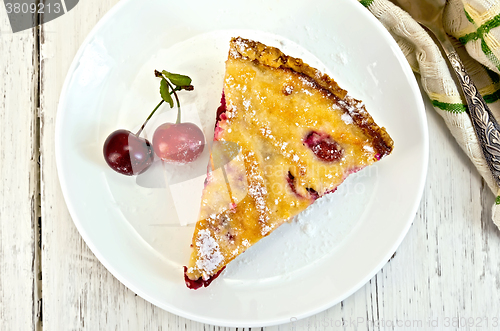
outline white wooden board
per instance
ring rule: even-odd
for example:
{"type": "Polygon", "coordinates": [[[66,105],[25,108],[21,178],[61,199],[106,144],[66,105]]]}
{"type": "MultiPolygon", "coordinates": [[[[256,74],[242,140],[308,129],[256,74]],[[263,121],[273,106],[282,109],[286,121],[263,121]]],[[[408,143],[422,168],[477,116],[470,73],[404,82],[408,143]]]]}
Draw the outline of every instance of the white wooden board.
{"type": "MultiPolygon", "coordinates": [[[[0,330],[236,330],[232,328],[219,328],[190,321],[161,310],[137,296],[116,280],[91,253],[74,226],[66,208],[60,189],[55,165],[54,148],[55,119],[60,91],[69,66],[81,42],[102,16],[118,1],[114,0],[83,0],[68,14],[45,25],[38,31],[32,30],[11,34],[5,12],[0,8],[0,245],[0,330]],[[42,324],[38,322],[38,298],[41,294],[42,324]],[[37,249],[37,232],[41,228],[41,251],[37,249]],[[39,201],[41,204],[41,226],[37,225],[39,201]],[[41,168],[38,163],[38,147],[41,155],[41,168]],[[37,119],[37,106],[40,106],[40,120],[37,119]],[[37,280],[38,274],[42,279],[39,286],[37,280]]],[[[429,169],[425,192],[413,225],[394,257],[371,281],[342,303],[310,318],[279,326],[263,328],[267,330],[345,330],[452,329],[470,326],[485,330],[500,326],[500,275],[499,270],[500,234],[491,221],[490,210],[494,197],[454,141],[441,120],[427,103],[431,146],[429,169]]]]}

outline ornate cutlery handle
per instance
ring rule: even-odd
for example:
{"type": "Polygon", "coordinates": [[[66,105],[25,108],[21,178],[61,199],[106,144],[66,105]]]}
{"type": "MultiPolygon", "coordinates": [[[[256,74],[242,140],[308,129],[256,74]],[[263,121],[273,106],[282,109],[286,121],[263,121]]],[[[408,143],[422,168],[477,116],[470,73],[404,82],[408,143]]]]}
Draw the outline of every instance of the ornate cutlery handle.
{"type": "Polygon", "coordinates": [[[470,78],[456,52],[448,52],[448,58],[460,81],[468,106],[470,117],[481,146],[483,154],[498,186],[500,186],[500,138],[499,125],[482,97],[479,93],[477,88],[470,78]]]}

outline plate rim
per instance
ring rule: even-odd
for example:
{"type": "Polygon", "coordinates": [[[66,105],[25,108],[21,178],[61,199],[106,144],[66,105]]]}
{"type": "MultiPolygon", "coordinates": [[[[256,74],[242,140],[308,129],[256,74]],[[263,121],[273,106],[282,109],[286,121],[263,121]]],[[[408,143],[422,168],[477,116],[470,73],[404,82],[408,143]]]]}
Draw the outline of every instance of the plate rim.
{"type": "MultiPolygon", "coordinates": [[[[129,289],[151,303],[169,312],[191,320],[203,323],[226,327],[259,327],[272,326],[292,322],[287,319],[270,319],[256,322],[251,320],[240,322],[235,322],[230,319],[222,321],[198,316],[170,305],[166,308],[164,303],[158,301],[138,288],[124,276],[114,268],[112,264],[97,248],[85,230],[74,209],[73,205],[68,198],[70,194],[67,183],[61,174],[61,170],[64,166],[61,155],[61,130],[62,122],[61,118],[64,111],[63,107],[66,103],[67,93],[74,73],[79,65],[79,61],[86,47],[99,31],[119,10],[135,0],[122,0],[114,5],[96,24],[84,39],[74,57],[66,75],[60,95],[57,110],[55,128],[55,151],[56,167],[61,190],[67,207],[72,220],[86,244],[99,261],[114,277],[129,289]]],[[[390,45],[392,51],[400,61],[401,67],[407,78],[408,83],[418,103],[416,107],[422,119],[422,130],[423,140],[421,144],[423,152],[423,157],[420,162],[422,170],[418,185],[418,192],[411,208],[410,216],[406,222],[405,227],[391,247],[386,257],[380,261],[378,265],[359,282],[348,291],[345,296],[336,300],[294,316],[299,320],[316,314],[334,306],[355,293],[380,271],[401,244],[408,232],[416,216],[423,194],[427,177],[429,157],[429,137],[426,112],[422,94],[414,74],[402,52],[393,38],[383,25],[362,4],[355,0],[346,0],[354,3],[361,15],[377,27],[377,31],[384,37],[384,41],[390,45]]]]}

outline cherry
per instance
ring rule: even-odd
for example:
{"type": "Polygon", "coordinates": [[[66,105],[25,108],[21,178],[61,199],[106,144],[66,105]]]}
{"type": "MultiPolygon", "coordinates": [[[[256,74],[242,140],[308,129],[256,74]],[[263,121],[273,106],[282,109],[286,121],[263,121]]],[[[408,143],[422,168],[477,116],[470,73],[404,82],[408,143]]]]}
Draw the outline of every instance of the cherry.
{"type": "Polygon", "coordinates": [[[168,123],[161,125],[155,134],[157,144],[157,153],[162,159],[178,163],[185,163],[193,161],[201,154],[204,148],[204,137],[202,131],[195,125],[191,123],[180,123],[180,103],[176,92],[183,90],[191,91],[195,88],[191,84],[191,77],[172,73],[165,71],[160,72],[155,69],[155,76],[161,78],[160,87],[160,94],[162,99],[150,114],[136,134],[131,133],[130,131],[121,129],[113,132],[107,137],[103,147],[103,155],[108,165],[117,172],[126,175],[137,175],[147,170],[154,161],[154,154],[152,145],[148,140],[140,137],[141,133],[150,119],[159,107],[166,101],[172,109],[174,103],[171,95],[174,95],[178,107],[177,124],[168,123]]]}
{"type": "Polygon", "coordinates": [[[320,159],[326,162],[333,162],[341,159],[343,155],[343,150],[339,144],[331,138],[328,134],[320,133],[313,131],[312,130],[305,138],[303,143],[320,159]]]}
{"type": "Polygon", "coordinates": [[[118,173],[131,176],[140,174],[147,170],[153,162],[154,158],[153,150],[151,144],[147,139],[141,138],[126,130],[121,129],[113,132],[108,136],[104,144],[103,151],[104,158],[109,166],[118,173]]]}
{"type": "Polygon", "coordinates": [[[175,99],[178,111],[176,123],[164,123],[157,128],[153,136],[153,147],[156,154],[163,160],[170,163],[183,164],[190,163],[200,156],[203,151],[205,142],[204,135],[200,128],[192,123],[181,123],[181,109],[179,100],[176,91],[183,89],[191,90],[194,88],[191,85],[178,87],[181,83],[190,84],[191,80],[180,81],[175,89],[171,83],[178,79],[176,78],[157,71],[155,73],[158,77],[162,77],[162,84],[160,90],[163,99],[173,107],[173,100],[167,92],[171,91],[175,99]],[[175,79],[170,82],[164,77],[170,77],[175,79]]]}
{"type": "Polygon", "coordinates": [[[200,156],[204,149],[205,140],[204,135],[200,128],[196,125],[188,122],[182,123],[165,123],[159,126],[154,133],[153,138],[153,147],[156,154],[163,160],[170,163],[185,164],[193,161],[200,156]]]}

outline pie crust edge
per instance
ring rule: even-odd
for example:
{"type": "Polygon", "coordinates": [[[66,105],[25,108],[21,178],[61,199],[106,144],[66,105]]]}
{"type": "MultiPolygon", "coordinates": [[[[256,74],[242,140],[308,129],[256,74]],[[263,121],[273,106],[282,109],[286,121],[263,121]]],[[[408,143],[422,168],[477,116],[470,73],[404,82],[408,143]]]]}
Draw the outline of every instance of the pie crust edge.
{"type": "Polygon", "coordinates": [[[303,62],[302,59],[286,55],[276,47],[268,46],[262,43],[240,37],[233,37],[230,42],[230,46],[229,57],[235,58],[245,58],[276,69],[292,70],[306,77],[319,88],[332,95],[337,99],[339,105],[343,110],[351,115],[355,124],[363,130],[365,134],[371,138],[378,153],[380,158],[391,153],[393,149],[394,142],[384,128],[377,125],[370,114],[366,110],[363,102],[349,96],[346,91],[339,86],[336,81],[327,75],[303,62]]]}

